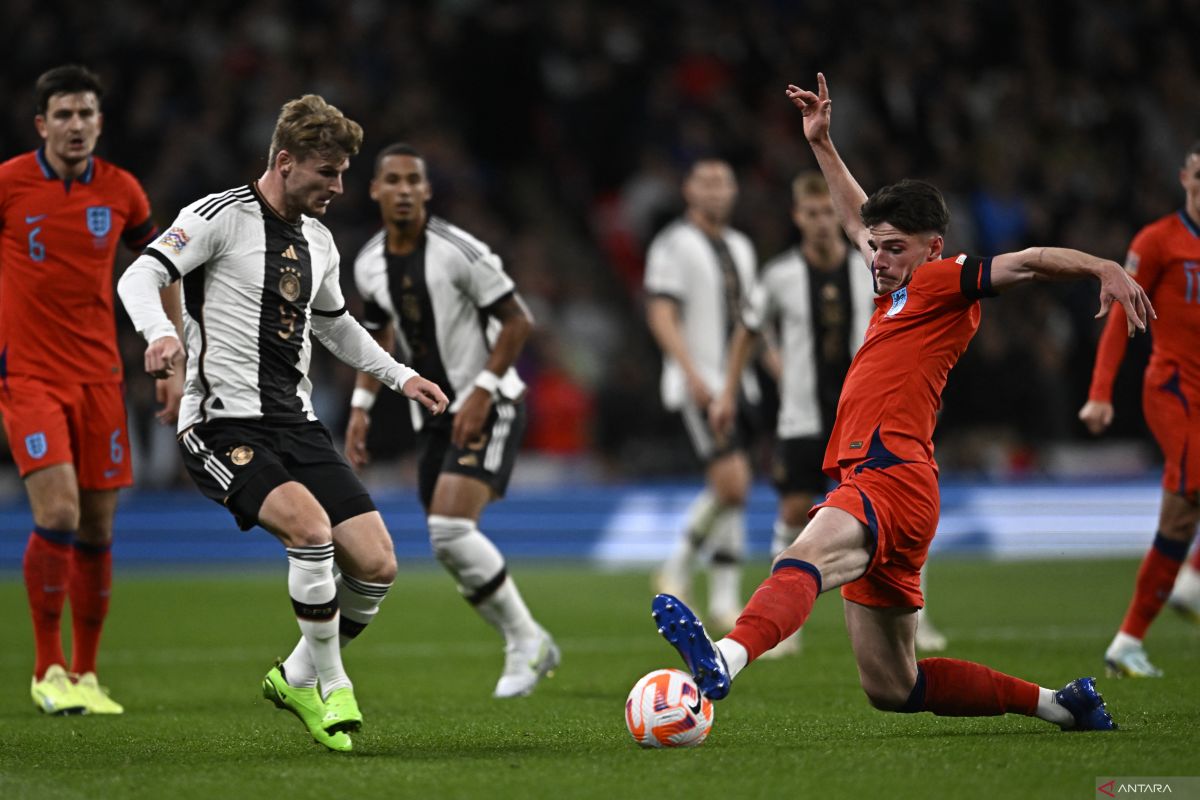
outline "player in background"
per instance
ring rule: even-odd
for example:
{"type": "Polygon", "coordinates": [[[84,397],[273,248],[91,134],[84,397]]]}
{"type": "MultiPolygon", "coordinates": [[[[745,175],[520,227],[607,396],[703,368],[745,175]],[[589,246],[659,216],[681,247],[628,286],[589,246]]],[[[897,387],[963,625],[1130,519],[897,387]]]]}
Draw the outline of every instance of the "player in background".
{"type": "MultiPolygon", "coordinates": [[[[30,504],[34,523],[22,565],[35,636],[35,661],[31,692],[35,707],[49,714],[120,714],[123,710],[97,682],[97,656],[112,583],[111,545],[118,489],[133,484],[120,356],[117,343],[112,292],[114,260],[118,243],[138,251],[157,234],[145,192],[133,175],[93,154],[102,129],[102,87],[98,77],[82,66],[68,65],[48,70],[37,79],[35,124],[43,145],[0,165],[0,413],[30,504]],[[60,619],[67,599],[72,610],[72,650],[69,674],[61,642],[60,619]]],[[[175,421],[182,383],[178,375],[158,381],[159,419],[169,424],[175,421]]],[[[178,289],[169,289],[154,298],[179,323],[178,289]]]]}
{"type": "Polygon", "coordinates": [[[330,232],[318,219],[343,191],[342,176],[362,142],[362,128],[317,95],[308,95],[284,104],[271,141],[267,171],[255,182],[201,199],[182,210],[169,230],[152,243],[124,274],[117,288],[135,326],[146,340],[145,371],[159,375],[183,355],[175,330],[152,301],[159,288],[183,282],[187,375],[178,436],[185,466],[203,494],[228,508],[244,531],[257,524],[281,540],[288,557],[288,590],[302,636],[289,657],[269,671],[262,684],[265,698],[296,715],[316,741],[335,751],[352,750],[349,733],[361,728],[362,716],[340,651],[372,621],[397,571],[393,543],[366,489],[334,448],[330,434],[313,413],[308,375],[313,335],[338,358],[440,414],[447,400],[438,387],[387,355],[346,311],[339,281],[339,257],[330,232]]]}
{"type": "Polygon", "coordinates": [[[872,266],[879,296],[869,328],[847,374],[825,460],[826,472],[840,481],[793,544],[776,558],[771,576],[754,593],[731,633],[714,645],[696,616],[677,598],[659,594],[651,605],[661,634],[680,652],[702,691],[713,700],[726,696],[733,680],[750,662],[801,627],[821,591],[842,587],[845,618],[863,689],[874,708],[903,713],[927,711],[946,716],[991,716],[1012,712],[1038,717],[1069,730],[1108,730],[1116,728],[1091,678],[1078,678],[1056,692],[974,663],[948,658],[915,659],[915,610],[923,604],[919,573],[938,523],[939,495],[932,440],[937,408],[949,372],[979,327],[980,299],[1028,281],[1093,277],[1100,279],[1100,316],[1116,301],[1127,309],[1127,333],[1143,330],[1154,314],[1146,293],[1116,264],[1067,248],[1035,248],[983,258],[942,256],[949,213],[941,194],[931,184],[909,180],[885,187],[868,198],[842,161],[829,135],[831,105],[824,76],[818,73],[818,94],[789,85],[787,95],[802,112],[804,133],[825,176],[846,234],[872,266]]]}
{"type": "Polygon", "coordinates": [[[750,239],[729,225],[738,187],[731,165],[718,159],[702,159],[693,164],[683,183],[685,214],[658,233],[648,249],[645,279],[648,325],[664,356],[661,390],[666,409],[679,412],[696,454],[705,465],[706,487],[689,508],[685,533],[656,576],[657,590],[686,595],[690,592],[693,564],[702,548],[709,553],[709,614],[717,627],[731,627],[741,608],[740,571],[745,542],[745,505],[752,475],[746,449],[753,427],[751,406],[759,401],[759,385],[750,371],[742,375],[734,433],[727,435],[710,429],[707,409],[723,385],[731,339],[755,279],[756,257],[750,239]]]}
{"type": "MultiPolygon", "coordinates": [[[[1159,677],[1163,673],[1149,661],[1143,645],[1144,637],[1175,583],[1200,519],[1200,370],[1200,141],[1188,150],[1178,177],[1185,191],[1184,207],[1144,227],[1133,239],[1126,258],[1125,270],[1147,291],[1157,311],[1150,359],[1143,377],[1143,407],[1145,419],[1164,455],[1165,463],[1158,530],[1138,572],[1132,599],[1119,629],[1103,656],[1110,674],[1137,677],[1159,677]]],[[[1121,308],[1115,308],[1100,338],[1089,396],[1078,415],[1093,435],[1100,435],[1113,420],[1112,387],[1127,345],[1120,333],[1125,316],[1121,308]]],[[[1193,573],[1181,580],[1176,604],[1200,616],[1200,589],[1193,573]]],[[[1200,568],[1200,550],[1193,562],[1200,568]]]]}
{"type": "MultiPolygon", "coordinates": [[[[532,328],[532,318],[497,256],[479,239],[426,210],[432,195],[424,158],[410,145],[399,143],[384,148],[377,157],[369,195],[379,206],[384,228],[362,248],[355,262],[355,281],[365,303],[365,326],[385,350],[392,353],[398,340],[414,367],[447,388],[451,413],[436,418],[413,406],[412,422],[420,440],[419,495],[426,513],[431,547],[470,606],[505,639],[506,663],[493,692],[496,698],[527,696],[560,662],[560,653],[551,636],[533,618],[494,543],[478,529],[482,510],[506,491],[526,425],[525,387],[513,366],[532,328]]],[[[346,456],[356,468],[368,463],[366,437],[379,382],[367,373],[358,374],[346,434],[346,456]]]]}

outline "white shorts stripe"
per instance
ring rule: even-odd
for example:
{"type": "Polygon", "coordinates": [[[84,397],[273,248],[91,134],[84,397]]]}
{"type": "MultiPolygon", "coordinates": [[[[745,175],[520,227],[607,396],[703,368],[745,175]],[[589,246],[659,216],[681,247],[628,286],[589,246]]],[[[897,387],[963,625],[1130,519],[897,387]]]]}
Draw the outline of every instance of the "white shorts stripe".
{"type": "Polygon", "coordinates": [[[183,435],[183,443],[191,453],[199,458],[204,458],[203,467],[208,472],[216,479],[223,489],[228,489],[233,479],[233,474],[202,441],[190,430],[183,435]]]}
{"type": "Polygon", "coordinates": [[[497,408],[498,416],[484,460],[484,469],[491,472],[496,472],[501,466],[508,437],[511,431],[512,423],[516,413],[514,406],[506,403],[501,405],[497,408]]]}

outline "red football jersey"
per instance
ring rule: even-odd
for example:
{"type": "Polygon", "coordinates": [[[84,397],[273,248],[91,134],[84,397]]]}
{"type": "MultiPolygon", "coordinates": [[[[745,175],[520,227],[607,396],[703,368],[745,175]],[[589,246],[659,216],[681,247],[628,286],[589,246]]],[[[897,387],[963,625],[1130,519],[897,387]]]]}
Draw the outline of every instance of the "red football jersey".
{"type": "MultiPolygon", "coordinates": [[[[1200,394],[1200,242],[1200,221],[1190,219],[1184,210],[1157,219],[1139,231],[1131,244],[1126,261],[1126,269],[1147,292],[1158,316],[1151,324],[1153,337],[1148,373],[1154,375],[1179,373],[1180,387],[1189,397],[1200,394]]],[[[1127,340],[1126,314],[1121,306],[1113,305],[1099,343],[1088,399],[1100,402],[1111,402],[1113,383],[1126,350],[1127,340]]]]}
{"type": "Polygon", "coordinates": [[[991,260],[960,255],[954,259],[944,259],[919,265],[906,287],[875,299],[877,309],[871,319],[862,345],[854,357],[844,383],[823,466],[829,477],[840,479],[842,470],[858,462],[876,458],[880,467],[898,460],[934,464],[932,436],[943,390],[950,372],[977,330],[981,315],[979,298],[993,295],[990,276],[991,260]]]}
{"type": "Polygon", "coordinates": [[[58,381],[87,383],[121,381],[122,369],[116,339],[113,302],[113,266],[118,237],[138,251],[157,235],[146,194],[133,175],[95,156],[84,174],[74,181],[64,181],[55,174],[40,148],[0,164],[0,378],[8,374],[36,376],[58,381]]]}

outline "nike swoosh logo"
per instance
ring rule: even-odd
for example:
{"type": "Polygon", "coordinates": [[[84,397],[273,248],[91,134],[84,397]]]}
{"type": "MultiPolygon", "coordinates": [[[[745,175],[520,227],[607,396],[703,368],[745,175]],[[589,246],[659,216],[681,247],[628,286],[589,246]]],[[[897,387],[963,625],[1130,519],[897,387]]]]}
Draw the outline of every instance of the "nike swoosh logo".
{"type": "Polygon", "coordinates": [[[25,217],[25,224],[32,224],[37,222],[43,219],[48,215],[45,214],[40,214],[42,215],[28,216],[25,217]]]}
{"type": "Polygon", "coordinates": [[[694,705],[689,704],[685,704],[692,714],[696,716],[700,716],[702,708],[702,697],[697,697],[696,701],[694,705]]]}

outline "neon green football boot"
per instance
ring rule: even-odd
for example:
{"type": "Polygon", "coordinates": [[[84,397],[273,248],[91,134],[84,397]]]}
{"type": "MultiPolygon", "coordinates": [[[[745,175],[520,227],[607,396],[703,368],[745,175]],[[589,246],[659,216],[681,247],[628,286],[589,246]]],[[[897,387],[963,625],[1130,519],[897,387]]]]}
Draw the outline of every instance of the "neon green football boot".
{"type": "Polygon", "coordinates": [[[315,741],[331,750],[339,752],[350,752],[352,748],[352,741],[346,733],[339,731],[327,733],[322,724],[328,711],[316,688],[303,688],[293,687],[288,684],[282,672],[281,666],[278,662],[265,676],[262,683],[263,696],[274,704],[277,708],[291,712],[302,722],[315,741]]]}
{"type": "Polygon", "coordinates": [[[333,691],[324,700],[325,712],[322,726],[326,732],[332,734],[336,732],[357,731],[362,728],[362,716],[351,687],[342,687],[333,691]]]}
{"type": "Polygon", "coordinates": [[[42,680],[32,679],[31,692],[32,699],[38,710],[44,713],[57,716],[83,714],[87,712],[86,703],[63,666],[56,664],[50,666],[43,675],[42,680]]]}
{"type": "Polygon", "coordinates": [[[85,703],[88,714],[106,714],[117,715],[125,713],[123,707],[111,698],[107,689],[99,685],[97,677],[94,672],[88,672],[81,675],[75,676],[75,688],[85,703]]]}

